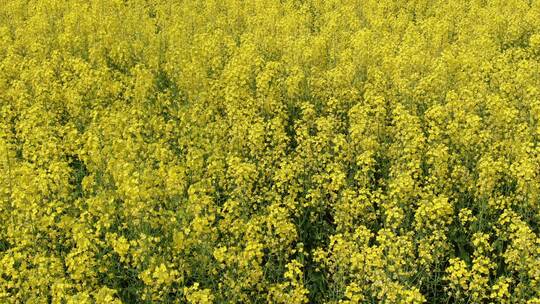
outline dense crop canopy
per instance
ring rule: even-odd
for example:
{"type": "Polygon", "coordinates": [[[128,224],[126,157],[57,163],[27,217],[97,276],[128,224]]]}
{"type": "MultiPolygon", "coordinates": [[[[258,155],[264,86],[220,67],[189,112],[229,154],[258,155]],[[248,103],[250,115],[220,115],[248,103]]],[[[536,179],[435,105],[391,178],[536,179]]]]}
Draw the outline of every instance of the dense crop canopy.
{"type": "Polygon", "coordinates": [[[540,0],[0,0],[0,303],[540,303],[540,0]]]}

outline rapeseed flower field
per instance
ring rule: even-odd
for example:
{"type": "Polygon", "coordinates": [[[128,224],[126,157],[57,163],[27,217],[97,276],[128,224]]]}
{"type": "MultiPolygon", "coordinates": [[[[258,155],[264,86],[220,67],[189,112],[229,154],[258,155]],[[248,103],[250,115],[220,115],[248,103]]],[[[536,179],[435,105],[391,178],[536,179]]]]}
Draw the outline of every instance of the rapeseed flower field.
{"type": "Polygon", "coordinates": [[[0,303],[343,303],[540,303],[540,0],[33,0],[0,0],[0,303]]]}

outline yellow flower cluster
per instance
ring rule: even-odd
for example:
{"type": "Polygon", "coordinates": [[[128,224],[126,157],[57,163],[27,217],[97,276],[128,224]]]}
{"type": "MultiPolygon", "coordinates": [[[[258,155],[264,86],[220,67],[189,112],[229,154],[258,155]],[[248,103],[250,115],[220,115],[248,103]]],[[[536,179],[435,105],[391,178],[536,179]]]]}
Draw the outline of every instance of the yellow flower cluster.
{"type": "Polygon", "coordinates": [[[0,303],[536,303],[540,303],[540,3],[536,0],[114,0],[1,0],[0,5],[0,303]]]}

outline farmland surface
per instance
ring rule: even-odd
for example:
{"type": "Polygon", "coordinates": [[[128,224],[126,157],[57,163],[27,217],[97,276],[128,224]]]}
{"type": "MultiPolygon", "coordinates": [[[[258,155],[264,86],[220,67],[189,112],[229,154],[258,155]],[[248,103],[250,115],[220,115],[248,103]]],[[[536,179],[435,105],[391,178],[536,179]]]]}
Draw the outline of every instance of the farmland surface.
{"type": "Polygon", "coordinates": [[[0,0],[0,303],[284,303],[540,303],[540,0],[4,0],[0,0]]]}

